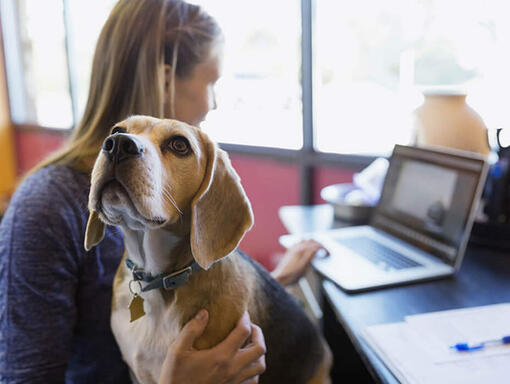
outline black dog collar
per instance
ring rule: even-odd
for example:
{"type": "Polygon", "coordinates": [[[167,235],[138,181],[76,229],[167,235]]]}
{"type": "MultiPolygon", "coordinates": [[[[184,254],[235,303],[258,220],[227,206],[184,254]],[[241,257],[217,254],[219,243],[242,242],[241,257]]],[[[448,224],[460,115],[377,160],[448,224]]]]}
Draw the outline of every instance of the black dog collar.
{"type": "Polygon", "coordinates": [[[162,288],[166,290],[174,289],[184,284],[188,281],[192,274],[197,272],[202,269],[196,261],[195,261],[188,266],[174,272],[168,273],[163,273],[153,277],[151,274],[136,266],[130,259],[126,258],[126,266],[131,270],[135,281],[143,281],[149,283],[140,290],[143,292],[162,288]]]}

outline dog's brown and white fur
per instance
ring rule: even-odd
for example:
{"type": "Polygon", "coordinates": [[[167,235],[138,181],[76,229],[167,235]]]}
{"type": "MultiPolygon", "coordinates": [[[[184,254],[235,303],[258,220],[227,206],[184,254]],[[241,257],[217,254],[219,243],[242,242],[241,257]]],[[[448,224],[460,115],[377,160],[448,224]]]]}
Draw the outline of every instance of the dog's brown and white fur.
{"type": "Polygon", "coordinates": [[[267,345],[267,371],[261,376],[260,383],[329,383],[330,353],[320,335],[296,304],[262,268],[235,249],[254,221],[250,204],[225,152],[221,150],[199,129],[174,120],[163,120],[142,116],[134,116],[117,124],[115,136],[134,140],[139,153],[132,156],[130,149],[121,159],[108,157],[106,148],[99,154],[92,173],[89,203],[90,214],[84,246],[89,249],[103,239],[105,223],[120,226],[123,232],[127,256],[138,266],[155,275],[180,269],[195,260],[204,270],[192,275],[188,282],[174,290],[157,289],[142,293],[146,315],[131,323],[128,306],[133,296],[128,286],[133,277],[122,259],[114,280],[111,325],[124,359],[139,383],[156,383],[169,345],[188,321],[203,307],[209,311],[209,322],[204,334],[194,343],[197,349],[213,347],[229,334],[245,310],[249,311],[252,321],[262,327],[267,345]]]}

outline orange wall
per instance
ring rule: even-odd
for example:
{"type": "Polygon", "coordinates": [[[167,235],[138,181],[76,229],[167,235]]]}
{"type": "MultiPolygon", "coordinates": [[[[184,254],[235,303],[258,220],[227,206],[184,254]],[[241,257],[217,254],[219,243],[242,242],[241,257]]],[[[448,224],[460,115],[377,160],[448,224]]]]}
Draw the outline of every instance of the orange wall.
{"type": "Polygon", "coordinates": [[[3,52],[3,48],[0,46],[0,195],[8,195],[12,193],[15,185],[16,177],[16,166],[15,162],[13,133],[11,125],[6,82],[3,52]]]}

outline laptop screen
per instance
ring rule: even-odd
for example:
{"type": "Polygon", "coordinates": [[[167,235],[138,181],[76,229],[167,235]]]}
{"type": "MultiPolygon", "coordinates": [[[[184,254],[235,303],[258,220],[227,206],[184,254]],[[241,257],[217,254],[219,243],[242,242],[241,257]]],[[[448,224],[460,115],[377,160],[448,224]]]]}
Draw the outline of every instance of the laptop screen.
{"type": "Polygon", "coordinates": [[[478,187],[484,174],[484,162],[481,158],[464,156],[456,153],[442,152],[412,147],[396,146],[391,158],[381,197],[371,224],[424,250],[441,258],[449,264],[454,264],[462,244],[467,240],[477,204],[476,200],[478,187]]]}

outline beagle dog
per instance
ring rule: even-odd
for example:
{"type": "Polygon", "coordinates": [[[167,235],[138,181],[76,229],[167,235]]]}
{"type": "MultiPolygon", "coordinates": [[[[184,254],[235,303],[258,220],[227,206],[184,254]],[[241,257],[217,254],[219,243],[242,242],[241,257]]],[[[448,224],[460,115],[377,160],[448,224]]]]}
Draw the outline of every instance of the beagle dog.
{"type": "Polygon", "coordinates": [[[115,125],[105,142],[92,170],[89,204],[90,213],[85,236],[85,247],[88,251],[102,240],[106,224],[120,226],[124,234],[125,254],[114,278],[111,320],[112,329],[124,359],[130,368],[132,376],[139,383],[156,383],[169,346],[186,323],[203,307],[209,311],[209,322],[203,334],[194,344],[197,349],[210,348],[224,339],[235,326],[244,311],[248,310],[252,321],[262,328],[267,346],[266,371],[260,378],[260,383],[330,383],[331,353],[319,332],[296,302],[262,267],[236,249],[240,241],[253,224],[253,216],[250,204],[227,155],[201,130],[181,122],[142,116],[133,116],[115,125]]]}

